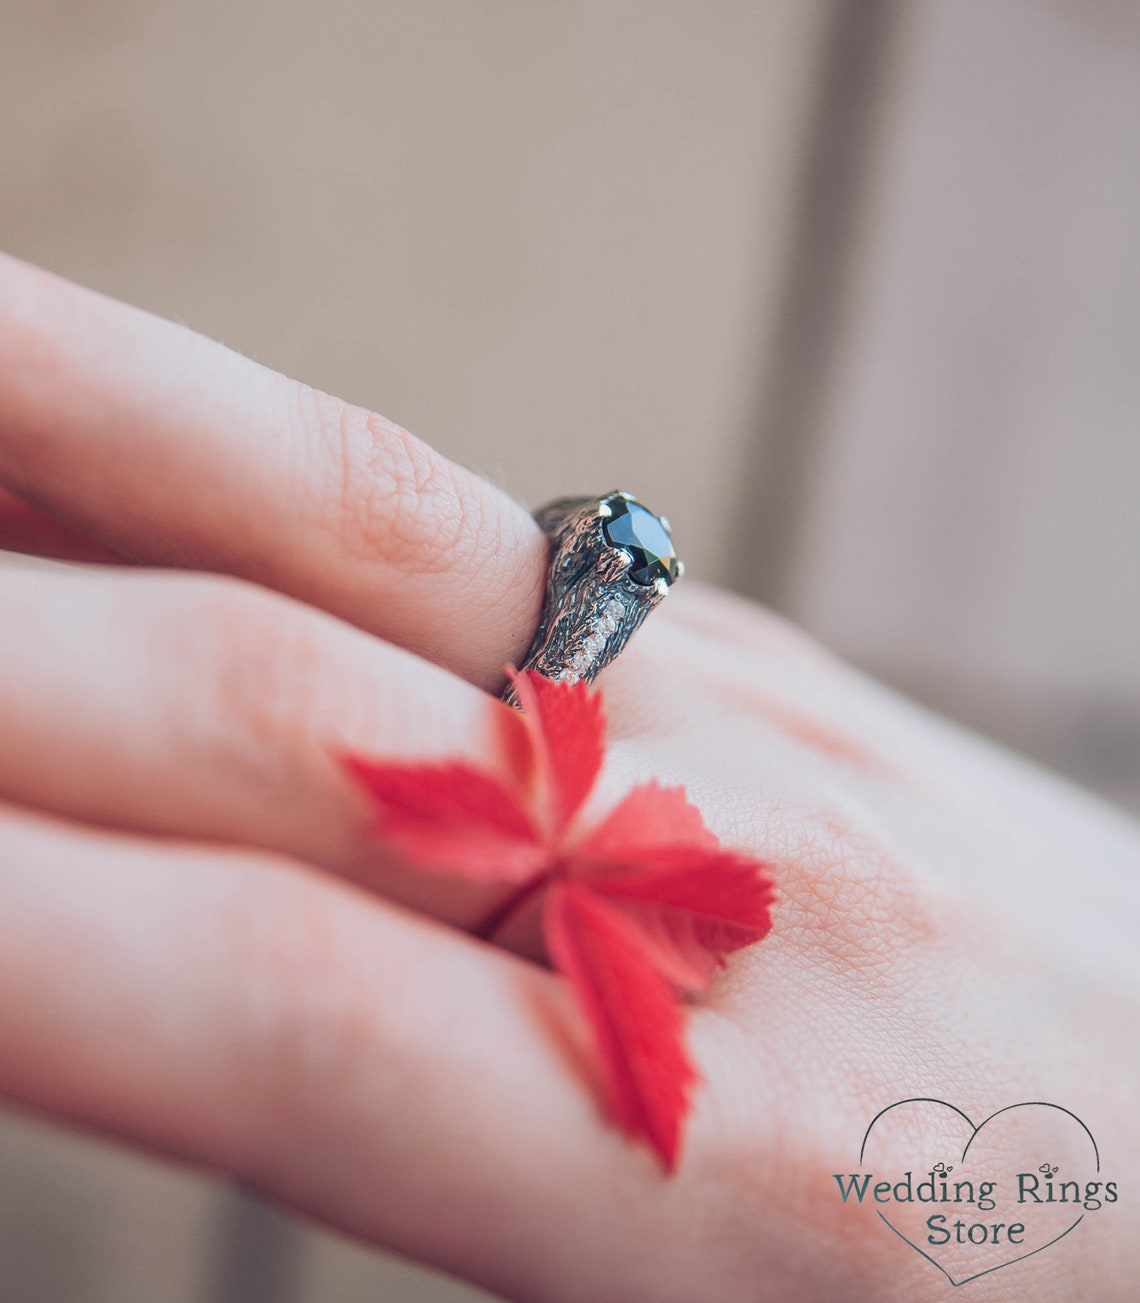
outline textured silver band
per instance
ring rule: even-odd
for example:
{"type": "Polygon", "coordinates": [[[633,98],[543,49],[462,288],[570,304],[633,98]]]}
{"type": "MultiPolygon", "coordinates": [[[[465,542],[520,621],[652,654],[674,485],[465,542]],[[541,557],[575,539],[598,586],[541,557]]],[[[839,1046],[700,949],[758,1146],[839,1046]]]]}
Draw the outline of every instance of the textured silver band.
{"type": "MultiPolygon", "coordinates": [[[[633,495],[619,490],[602,497],[557,499],[534,511],[534,517],[549,539],[550,565],[547,592],[539,628],[521,667],[536,670],[548,677],[565,682],[590,681],[618,656],[650,612],[663,601],[672,580],[683,575],[683,563],[672,559],[669,564],[670,579],[659,577],[640,583],[630,576],[635,557],[630,549],[609,541],[605,523],[613,517],[615,499],[639,506],[633,495]]],[[[512,690],[508,687],[503,699],[515,704],[512,690]]],[[[668,535],[668,521],[653,517],[668,535]]]]}

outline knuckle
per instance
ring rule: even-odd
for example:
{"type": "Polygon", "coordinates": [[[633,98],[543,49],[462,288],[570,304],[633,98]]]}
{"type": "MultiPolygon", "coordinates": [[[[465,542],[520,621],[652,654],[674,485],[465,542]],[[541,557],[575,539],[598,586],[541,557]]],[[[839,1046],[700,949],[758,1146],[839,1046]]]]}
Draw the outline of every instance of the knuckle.
{"type": "Polygon", "coordinates": [[[685,584],[678,586],[677,601],[671,597],[665,608],[674,622],[702,634],[715,628],[717,640],[751,657],[760,657],[769,663],[785,661],[794,663],[829,664],[834,660],[818,641],[778,612],[728,591],[686,579],[685,584]]]}
{"type": "Polygon", "coordinates": [[[342,552],[365,561],[381,556],[389,563],[410,571],[432,573],[449,568],[470,549],[470,540],[478,534],[478,504],[475,495],[465,490],[458,468],[398,425],[375,413],[310,389],[302,392],[303,419],[315,426],[328,474],[325,511],[330,513],[329,526],[337,535],[342,552]]]}

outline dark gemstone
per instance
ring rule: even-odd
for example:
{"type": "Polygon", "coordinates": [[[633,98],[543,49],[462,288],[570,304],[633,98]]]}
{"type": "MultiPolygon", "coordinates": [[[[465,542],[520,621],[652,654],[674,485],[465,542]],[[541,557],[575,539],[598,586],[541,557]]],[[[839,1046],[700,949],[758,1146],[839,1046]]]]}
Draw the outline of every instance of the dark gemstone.
{"type": "Polygon", "coordinates": [[[612,514],[603,520],[603,531],[610,545],[630,552],[633,560],[628,572],[631,579],[642,585],[650,585],[660,577],[671,585],[679,574],[678,561],[670,535],[659,518],[634,501],[616,496],[607,500],[612,514]]]}

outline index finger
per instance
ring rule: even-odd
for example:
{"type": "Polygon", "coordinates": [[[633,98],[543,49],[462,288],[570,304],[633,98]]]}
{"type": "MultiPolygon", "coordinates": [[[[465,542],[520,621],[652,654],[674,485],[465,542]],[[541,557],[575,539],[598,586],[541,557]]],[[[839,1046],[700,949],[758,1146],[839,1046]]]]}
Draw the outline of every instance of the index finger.
{"type": "Polygon", "coordinates": [[[534,1276],[573,1232],[600,1237],[617,1219],[613,1174],[619,1170],[648,1195],[661,1188],[652,1161],[599,1121],[592,1098],[558,1032],[567,1016],[565,993],[551,973],[288,862],[246,852],[129,839],[58,824],[0,806],[0,882],[6,903],[0,922],[0,1097],[242,1179],[272,1196],[347,1230],[519,1297],[535,1297],[534,1276]]]}
{"type": "Polygon", "coordinates": [[[545,577],[546,542],[528,513],[499,489],[443,457],[389,420],[284,377],[178,325],[103,297],[0,254],[0,482],[20,498],[121,554],[144,562],[231,573],[307,601],[488,687],[500,684],[502,664],[521,660],[537,625],[545,577]]]}

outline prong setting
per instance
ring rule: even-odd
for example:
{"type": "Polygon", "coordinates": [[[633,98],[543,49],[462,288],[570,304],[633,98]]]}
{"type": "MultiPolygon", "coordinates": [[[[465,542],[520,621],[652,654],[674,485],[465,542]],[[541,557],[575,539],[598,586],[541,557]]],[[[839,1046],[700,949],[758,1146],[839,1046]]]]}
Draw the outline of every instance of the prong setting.
{"type": "MultiPolygon", "coordinates": [[[[667,519],[656,516],[626,490],[614,490],[598,498],[559,498],[535,510],[535,518],[552,543],[547,593],[540,625],[522,666],[566,683],[593,680],[620,652],[651,610],[665,598],[672,583],[683,574],[667,519]]],[[[518,706],[512,689],[508,688],[504,699],[518,706]]]]}

